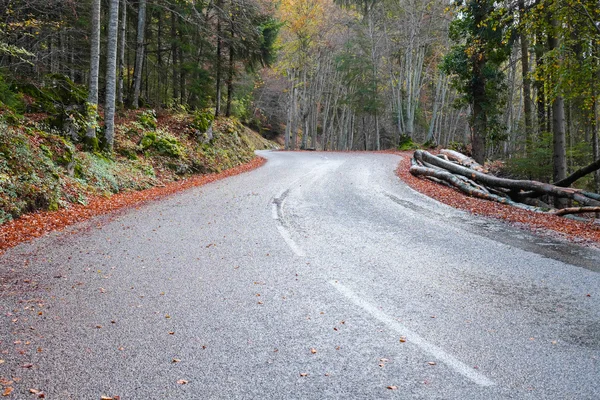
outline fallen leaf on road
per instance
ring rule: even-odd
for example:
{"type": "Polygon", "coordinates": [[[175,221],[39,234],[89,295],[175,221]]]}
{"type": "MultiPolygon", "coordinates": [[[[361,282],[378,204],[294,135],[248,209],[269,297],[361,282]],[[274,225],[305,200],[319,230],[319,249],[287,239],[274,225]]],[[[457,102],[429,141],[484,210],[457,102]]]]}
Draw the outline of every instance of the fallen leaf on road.
{"type": "Polygon", "coordinates": [[[96,325],[97,330],[98,329],[102,328],[102,325],[96,325]]]}
{"type": "Polygon", "coordinates": [[[182,379],[181,379],[177,381],[178,384],[183,385],[187,384],[189,381],[182,379]]]}
{"type": "Polygon", "coordinates": [[[436,362],[431,361],[427,363],[430,365],[436,365],[436,362]]]}
{"type": "Polygon", "coordinates": [[[389,385],[391,386],[387,386],[387,389],[393,390],[397,390],[398,389],[397,386],[389,385]]]}
{"type": "Polygon", "coordinates": [[[22,365],[22,368],[32,368],[33,366],[33,364],[29,363],[22,365]]]}
{"type": "Polygon", "coordinates": [[[169,333],[168,331],[169,335],[173,335],[176,333],[174,331],[170,331],[169,333]]]}
{"type": "Polygon", "coordinates": [[[41,390],[33,389],[29,389],[29,392],[33,394],[38,394],[40,391],[41,390]]]}
{"type": "Polygon", "coordinates": [[[314,348],[311,348],[310,350],[312,354],[316,354],[317,352],[318,351],[314,348]]]}
{"type": "Polygon", "coordinates": [[[6,387],[3,392],[2,396],[8,396],[12,393],[14,389],[11,387],[6,387]]]}
{"type": "Polygon", "coordinates": [[[401,336],[399,340],[402,344],[403,343],[406,342],[406,338],[405,336],[401,336]]]}
{"type": "Polygon", "coordinates": [[[165,317],[166,319],[170,319],[172,317],[170,315],[166,314],[165,317]]]}
{"type": "Polygon", "coordinates": [[[180,359],[174,358],[172,359],[172,363],[177,363],[181,361],[180,359]]]}
{"type": "Polygon", "coordinates": [[[5,362],[5,360],[1,359],[0,360],[0,364],[6,363],[5,362]]]}
{"type": "Polygon", "coordinates": [[[304,377],[308,376],[308,373],[300,373],[301,378],[302,377],[304,377]]]}

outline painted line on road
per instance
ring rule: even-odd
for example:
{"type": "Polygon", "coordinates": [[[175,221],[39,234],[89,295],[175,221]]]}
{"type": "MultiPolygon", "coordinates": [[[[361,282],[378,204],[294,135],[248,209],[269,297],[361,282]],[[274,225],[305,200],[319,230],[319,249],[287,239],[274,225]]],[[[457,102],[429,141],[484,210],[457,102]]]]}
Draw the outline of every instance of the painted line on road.
{"type": "Polygon", "coordinates": [[[304,251],[297,245],[291,237],[288,232],[282,225],[278,225],[277,228],[280,234],[284,240],[294,253],[299,257],[305,257],[306,255],[304,251]]]}
{"type": "Polygon", "coordinates": [[[297,245],[284,225],[285,222],[283,216],[283,205],[287,196],[289,193],[290,189],[287,189],[274,198],[272,204],[271,212],[272,218],[278,222],[277,228],[280,234],[286,243],[295,254],[296,256],[301,257],[305,257],[306,255],[302,248],[297,245]]]}
{"type": "Polygon", "coordinates": [[[481,386],[494,386],[495,383],[483,375],[475,371],[467,365],[437,346],[428,342],[423,338],[417,334],[396,321],[373,305],[361,298],[348,288],[337,281],[330,281],[329,283],[349,300],[356,305],[361,308],[373,317],[401,335],[406,336],[409,342],[414,344],[424,351],[445,364],[473,382],[481,386]]]}

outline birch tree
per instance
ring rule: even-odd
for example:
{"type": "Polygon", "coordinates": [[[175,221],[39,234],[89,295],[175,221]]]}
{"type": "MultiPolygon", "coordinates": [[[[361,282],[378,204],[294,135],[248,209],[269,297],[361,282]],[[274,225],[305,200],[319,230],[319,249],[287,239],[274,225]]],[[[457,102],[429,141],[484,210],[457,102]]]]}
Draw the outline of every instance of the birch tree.
{"type": "Polygon", "coordinates": [[[106,74],[106,95],[104,108],[105,116],[105,127],[104,138],[105,146],[108,151],[112,151],[113,148],[115,128],[114,123],[115,111],[116,89],[117,52],[119,14],[119,4],[120,0],[110,0],[109,7],[109,16],[107,34],[106,74]]]}

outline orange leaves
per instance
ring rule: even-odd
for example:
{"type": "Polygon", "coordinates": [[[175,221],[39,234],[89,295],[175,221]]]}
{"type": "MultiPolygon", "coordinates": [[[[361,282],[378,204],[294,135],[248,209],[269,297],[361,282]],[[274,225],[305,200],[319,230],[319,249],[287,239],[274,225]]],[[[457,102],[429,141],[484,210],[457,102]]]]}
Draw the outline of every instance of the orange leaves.
{"type": "Polygon", "coordinates": [[[557,232],[568,238],[580,238],[598,243],[600,243],[600,230],[588,223],[563,218],[552,215],[531,212],[506,205],[474,198],[466,196],[453,189],[440,185],[428,180],[415,177],[409,173],[410,163],[412,152],[396,152],[403,157],[396,171],[399,178],[412,188],[447,205],[464,210],[476,215],[482,215],[527,226],[531,229],[545,229],[557,232]]]}
{"type": "Polygon", "coordinates": [[[109,198],[99,197],[91,200],[87,206],[77,204],[65,209],[49,212],[45,211],[29,214],[0,226],[0,253],[20,243],[28,241],[54,231],[59,231],[70,225],[86,220],[99,215],[106,214],[127,207],[138,206],[146,202],[159,199],[177,192],[209,183],[232,176],[247,172],[262,166],[267,160],[258,157],[248,163],[216,174],[201,175],[175,182],[170,182],[163,186],[141,191],[127,192],[122,192],[114,195],[109,198]]]}

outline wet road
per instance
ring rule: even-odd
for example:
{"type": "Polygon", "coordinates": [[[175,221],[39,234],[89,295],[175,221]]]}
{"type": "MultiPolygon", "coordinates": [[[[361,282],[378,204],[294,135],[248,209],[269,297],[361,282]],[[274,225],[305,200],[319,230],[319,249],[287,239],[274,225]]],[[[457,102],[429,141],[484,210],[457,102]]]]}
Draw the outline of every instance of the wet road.
{"type": "Polygon", "coordinates": [[[99,218],[13,249],[0,258],[2,274],[0,345],[0,385],[15,388],[10,398],[36,398],[28,389],[43,390],[49,399],[98,399],[102,396],[118,396],[122,399],[297,399],[351,398],[470,399],[595,399],[600,397],[600,251],[530,234],[530,233],[446,207],[409,189],[393,174],[400,157],[386,154],[296,153],[264,152],[269,162],[258,170],[201,187],[132,210],[99,218]]]}

